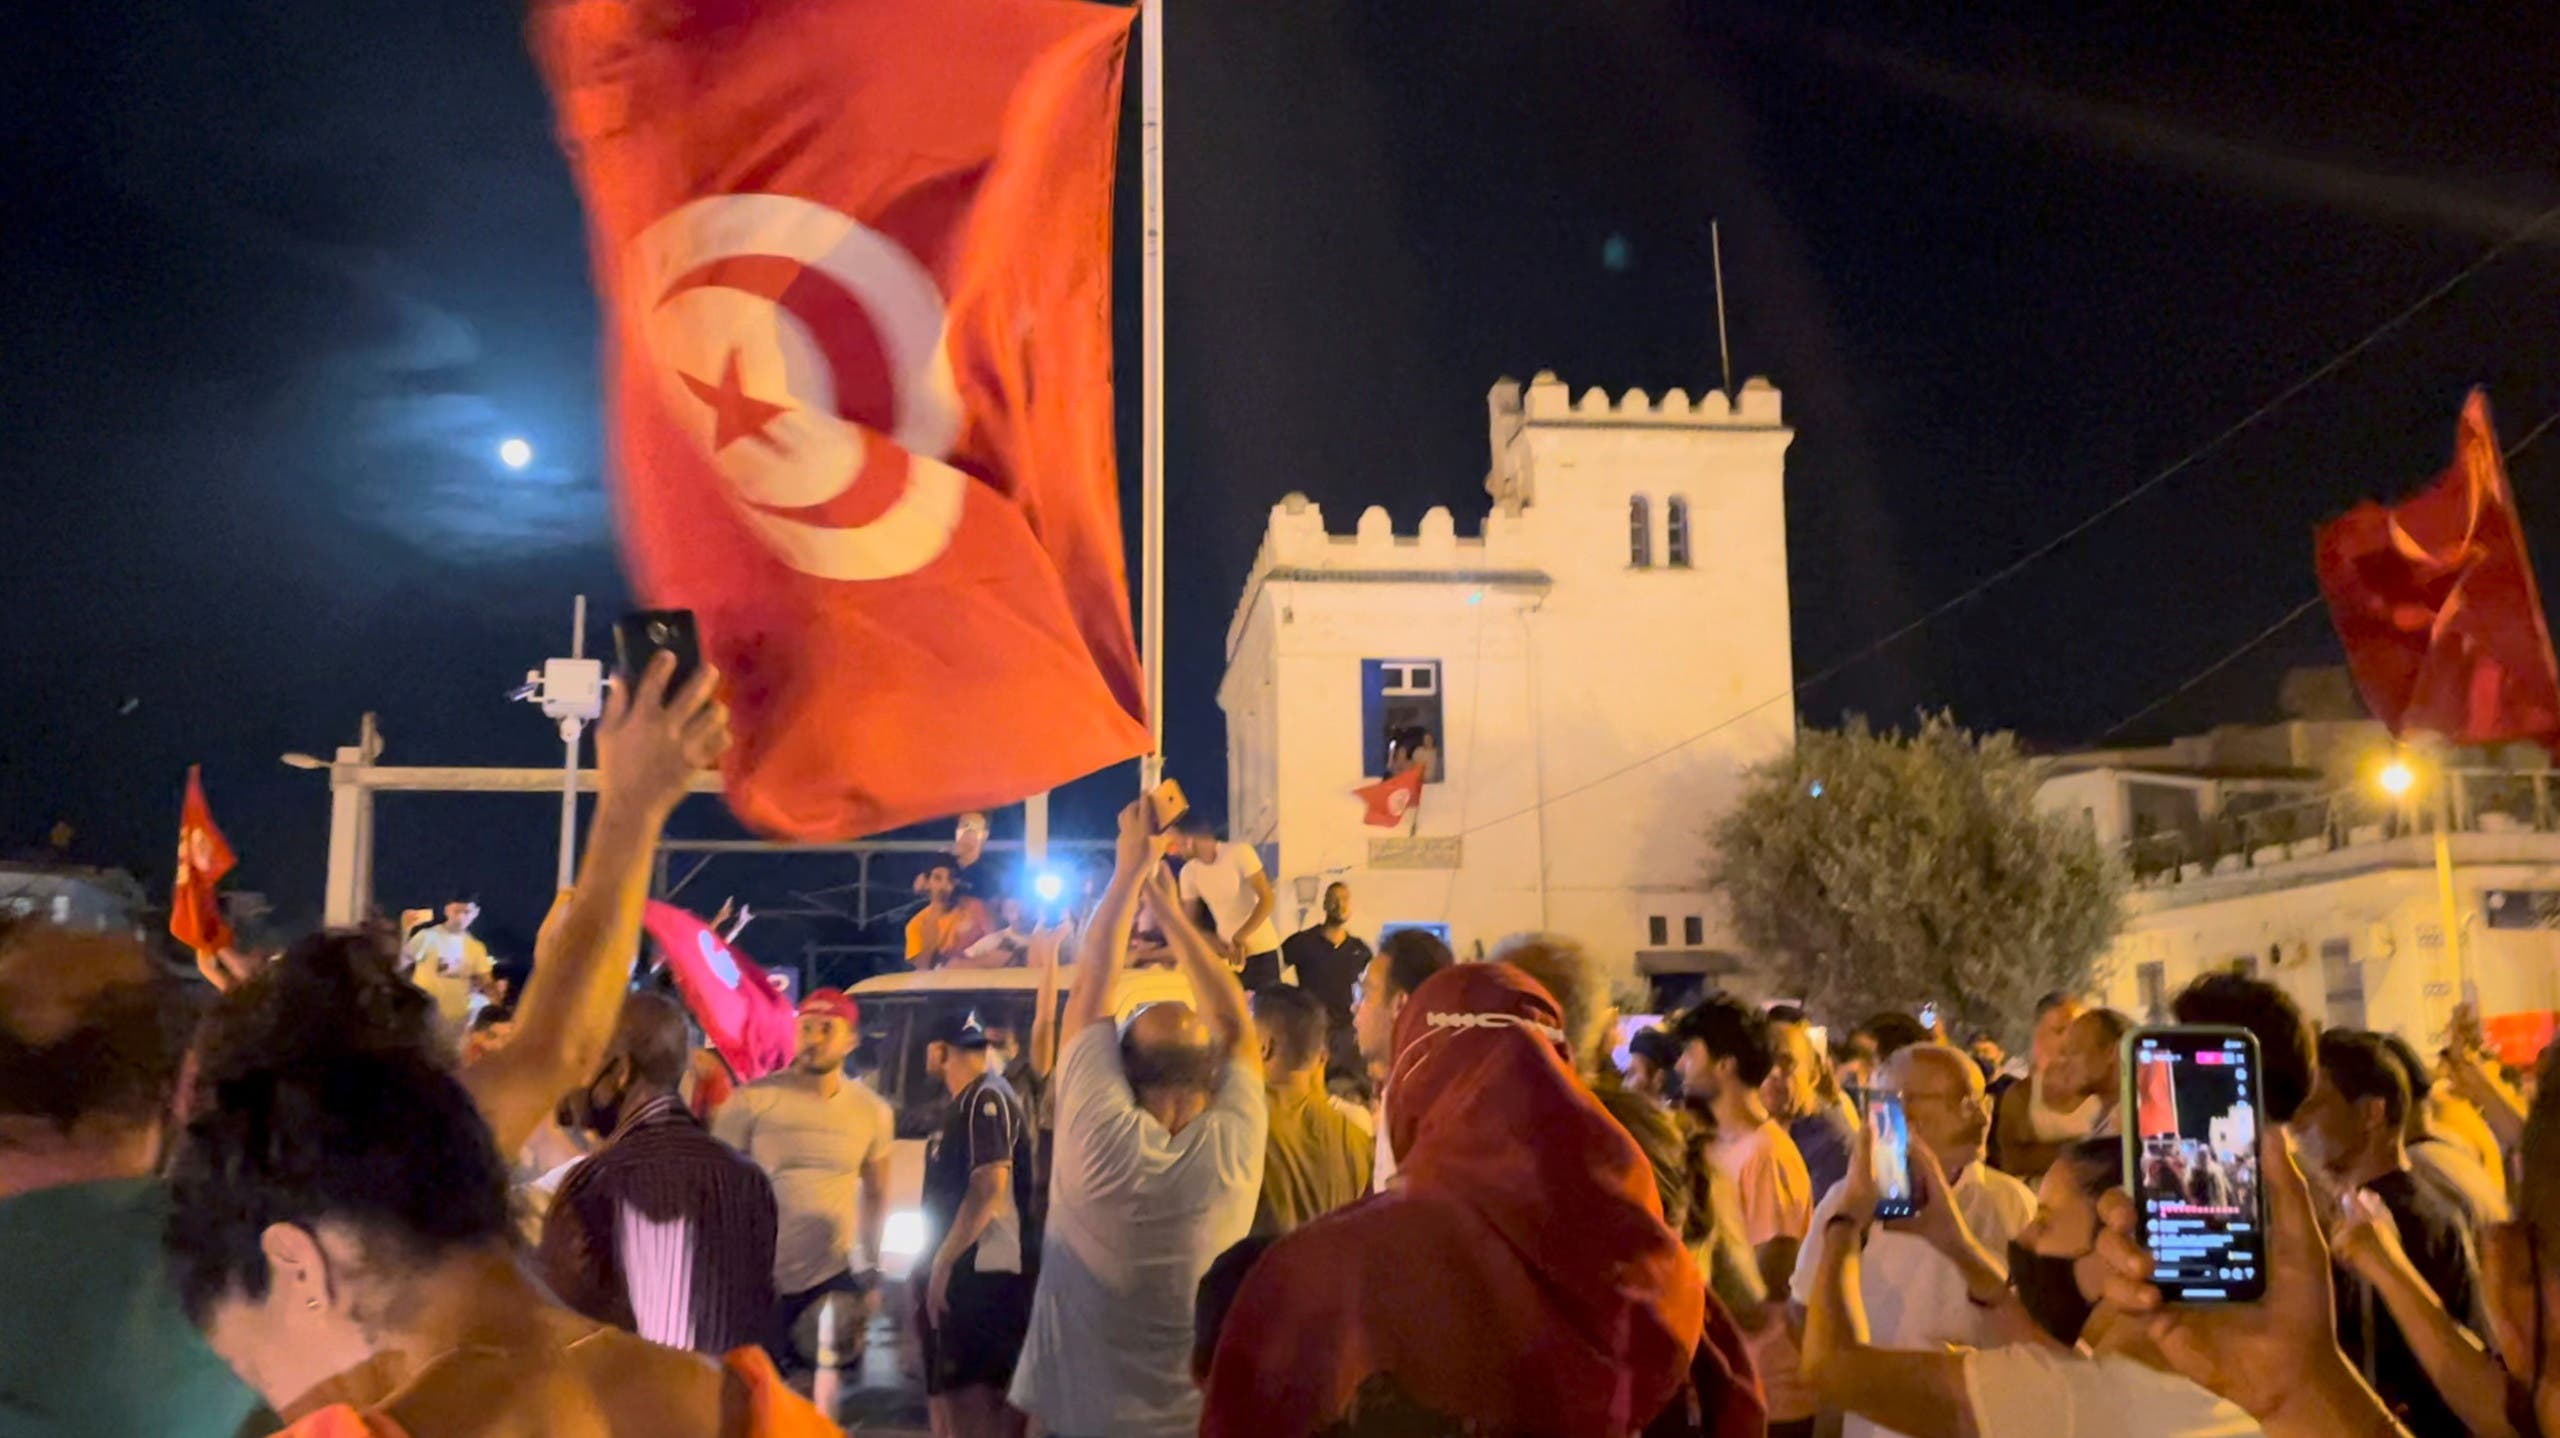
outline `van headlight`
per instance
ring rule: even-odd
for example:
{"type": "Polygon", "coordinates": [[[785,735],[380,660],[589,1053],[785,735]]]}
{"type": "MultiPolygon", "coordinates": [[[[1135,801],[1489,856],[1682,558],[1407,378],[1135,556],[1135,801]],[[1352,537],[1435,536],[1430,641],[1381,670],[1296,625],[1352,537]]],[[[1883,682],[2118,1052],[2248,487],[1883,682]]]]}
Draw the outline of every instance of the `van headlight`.
{"type": "Polygon", "coordinates": [[[884,1255],[897,1255],[911,1258],[921,1254],[925,1243],[926,1231],[924,1219],[920,1211],[910,1209],[891,1212],[884,1225],[882,1243],[884,1255]]]}

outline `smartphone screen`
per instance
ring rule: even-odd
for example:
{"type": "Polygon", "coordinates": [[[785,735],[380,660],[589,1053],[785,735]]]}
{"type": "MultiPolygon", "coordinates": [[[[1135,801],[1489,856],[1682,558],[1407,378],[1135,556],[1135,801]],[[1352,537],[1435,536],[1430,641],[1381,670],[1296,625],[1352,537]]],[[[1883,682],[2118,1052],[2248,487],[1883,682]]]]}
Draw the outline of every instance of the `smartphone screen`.
{"type": "Polygon", "coordinates": [[[2155,1258],[2154,1282],[2167,1302],[2203,1304],[2258,1301],[2264,1295],[2266,1266],[2265,1205],[2258,1164],[2260,1111],[2259,1058],[2255,1040],[2244,1030],[2203,1026],[2137,1029],[2126,1037],[2122,1075],[2128,1185],[2136,1204],[2140,1240],[2155,1258]]]}
{"type": "Polygon", "coordinates": [[[1918,1208],[1909,1163],[1909,1134],[1906,1115],[1899,1094],[1877,1090],[1866,1100],[1867,1132],[1871,1146],[1872,1170],[1878,1186],[1879,1200],[1876,1215],[1879,1219],[1911,1218],[1918,1208]]]}

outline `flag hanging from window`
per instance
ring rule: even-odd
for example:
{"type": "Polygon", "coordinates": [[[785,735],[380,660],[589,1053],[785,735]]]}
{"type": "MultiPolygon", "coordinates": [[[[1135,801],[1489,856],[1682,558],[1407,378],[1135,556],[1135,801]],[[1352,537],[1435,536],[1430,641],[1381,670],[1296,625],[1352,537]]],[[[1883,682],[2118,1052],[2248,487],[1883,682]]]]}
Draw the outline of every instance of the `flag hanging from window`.
{"type": "Polygon", "coordinates": [[[1417,812],[1424,784],[1424,767],[1417,763],[1386,779],[1358,788],[1353,792],[1368,805],[1363,824],[1373,827],[1397,827],[1417,812]]]}
{"type": "Polygon", "coordinates": [[[236,866],[236,856],[212,817],[202,784],[199,766],[190,766],[184,798],[169,926],[170,933],[201,957],[228,948],[234,936],[218,902],[217,883],[236,866]]]}
{"type": "Polygon", "coordinates": [[[1113,450],[1110,287],[1112,195],[1122,68],[1132,10],[1065,0],[723,0],[673,7],[614,0],[536,0],[531,33],[590,220],[592,264],[606,320],[614,484],[627,564],[648,603],[695,610],[707,654],[724,671],[735,739],[724,765],[731,808],[756,829],[803,840],[845,838],[1020,799],[1147,751],[1143,691],[1129,616],[1113,450]]]}
{"type": "Polygon", "coordinates": [[[2453,462],[2427,489],[2392,507],[2368,501],[2317,532],[2318,576],[2355,679],[2369,710],[2396,736],[2422,730],[2463,745],[2532,740],[2550,746],[2560,737],[2560,674],[2484,392],[2474,389],[2461,410],[2453,462]]]}

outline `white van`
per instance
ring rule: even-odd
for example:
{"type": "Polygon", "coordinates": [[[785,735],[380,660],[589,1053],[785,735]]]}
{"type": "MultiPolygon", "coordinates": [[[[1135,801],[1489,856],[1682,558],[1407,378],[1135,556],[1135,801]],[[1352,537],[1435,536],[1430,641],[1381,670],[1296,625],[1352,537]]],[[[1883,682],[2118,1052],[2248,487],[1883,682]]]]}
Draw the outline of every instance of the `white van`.
{"type": "MultiPolygon", "coordinates": [[[[920,1202],[924,1149],[947,1104],[947,1089],[926,1070],[926,1035],[945,1017],[975,1013],[982,1027],[1010,1027],[1028,1044],[1040,982],[1039,972],[1027,968],[945,969],[874,976],[849,990],[859,1006],[863,1062],[877,1064],[870,1082],[897,1114],[889,1182],[889,1215],[885,1223],[880,1261],[884,1278],[903,1282],[919,1258],[926,1235],[920,1202]]],[[[1189,984],[1176,968],[1124,968],[1110,1009],[1117,1019],[1158,1001],[1193,1002],[1189,984]]],[[[1076,965],[1062,966],[1059,976],[1061,1008],[1077,977],[1076,965]]]]}

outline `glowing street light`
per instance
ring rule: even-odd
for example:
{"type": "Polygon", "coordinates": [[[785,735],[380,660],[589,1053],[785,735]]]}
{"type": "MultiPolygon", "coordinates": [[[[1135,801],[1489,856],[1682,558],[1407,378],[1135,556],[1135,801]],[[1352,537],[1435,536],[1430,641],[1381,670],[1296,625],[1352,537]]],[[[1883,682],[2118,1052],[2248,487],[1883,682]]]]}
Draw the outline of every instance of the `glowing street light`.
{"type": "Polygon", "coordinates": [[[2407,795],[2415,787],[2417,780],[2416,770],[2405,760],[2395,758],[2383,766],[2376,775],[2376,782],[2384,793],[2396,799],[2407,795]]]}
{"type": "Polygon", "coordinates": [[[533,446],[523,437],[508,437],[499,444],[497,451],[500,462],[511,470],[521,471],[531,463],[534,457],[533,446]]]}
{"type": "Polygon", "coordinates": [[[1038,874],[1034,881],[1034,890],[1038,898],[1044,903],[1054,904],[1062,897],[1065,887],[1063,878],[1053,871],[1045,871],[1038,874]]]}

